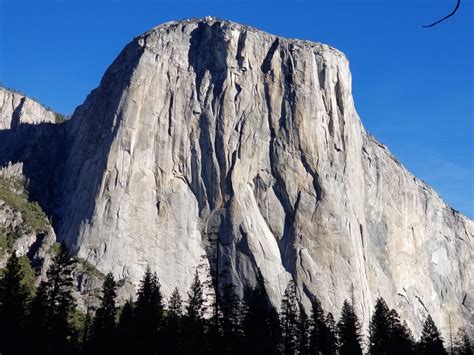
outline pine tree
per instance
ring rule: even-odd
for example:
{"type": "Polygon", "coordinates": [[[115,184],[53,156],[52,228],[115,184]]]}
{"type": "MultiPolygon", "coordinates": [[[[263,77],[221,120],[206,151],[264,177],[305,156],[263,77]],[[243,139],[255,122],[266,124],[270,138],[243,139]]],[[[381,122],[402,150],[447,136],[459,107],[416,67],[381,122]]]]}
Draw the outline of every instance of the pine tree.
{"type": "Polygon", "coordinates": [[[236,295],[233,287],[230,283],[226,283],[221,287],[219,301],[220,302],[219,309],[219,334],[221,338],[218,344],[219,344],[218,353],[232,354],[237,352],[242,341],[241,317],[242,313],[242,308],[241,303],[236,295]]]}
{"type": "Polygon", "coordinates": [[[473,348],[471,344],[470,338],[465,329],[461,328],[458,333],[455,347],[456,353],[456,354],[463,355],[473,355],[473,348]]]}
{"type": "Polygon", "coordinates": [[[183,337],[185,341],[184,347],[187,354],[195,354],[204,353],[207,345],[204,341],[205,337],[205,327],[204,314],[206,310],[203,285],[200,280],[196,269],[192,284],[188,293],[188,298],[186,308],[186,315],[184,319],[183,330],[183,337]]]}
{"type": "Polygon", "coordinates": [[[309,345],[310,331],[310,321],[307,316],[304,307],[300,302],[299,306],[300,314],[299,312],[298,328],[298,332],[299,340],[298,338],[299,348],[299,355],[308,355],[310,347],[309,345]]]}
{"type": "Polygon", "coordinates": [[[117,286],[112,274],[110,272],[104,280],[100,305],[96,312],[92,327],[91,341],[97,354],[107,354],[114,351],[113,346],[115,344],[116,318],[116,308],[117,286]]]}
{"type": "Polygon", "coordinates": [[[379,297],[376,302],[375,309],[370,322],[369,329],[369,355],[382,355],[391,354],[392,346],[392,336],[390,326],[390,310],[383,299],[384,298],[379,297]]]}
{"type": "Polygon", "coordinates": [[[443,340],[440,333],[430,315],[428,315],[423,327],[421,336],[419,344],[419,352],[422,354],[439,355],[443,355],[447,354],[443,344],[443,340]]]}
{"type": "Polygon", "coordinates": [[[299,346],[298,341],[299,336],[298,333],[298,317],[299,311],[296,293],[296,287],[293,281],[290,281],[283,296],[281,308],[281,320],[284,355],[291,355],[296,353],[299,346]]]}
{"type": "Polygon", "coordinates": [[[199,278],[198,273],[196,269],[192,284],[188,293],[188,300],[186,310],[187,317],[194,320],[198,320],[203,318],[205,310],[206,310],[205,303],[203,286],[199,278]]]}
{"type": "Polygon", "coordinates": [[[76,308],[71,315],[69,321],[72,330],[71,335],[68,339],[69,348],[71,349],[71,355],[83,353],[86,349],[83,340],[88,338],[84,336],[85,325],[87,314],[76,308]]]}
{"type": "Polygon", "coordinates": [[[414,354],[415,348],[415,342],[412,334],[405,321],[403,324],[402,324],[396,311],[392,309],[389,313],[390,352],[392,354],[405,354],[407,355],[414,354]]]}
{"type": "Polygon", "coordinates": [[[183,341],[182,334],[182,330],[183,302],[179,291],[176,287],[172,293],[168,303],[168,310],[166,319],[163,340],[164,338],[164,353],[169,354],[180,354],[183,352],[182,345],[183,341]]]}
{"type": "Polygon", "coordinates": [[[70,325],[69,320],[75,309],[76,305],[73,295],[74,286],[72,272],[75,266],[75,262],[72,259],[65,245],[66,244],[62,244],[58,254],[53,258],[53,262],[47,273],[48,303],[48,321],[47,328],[49,331],[50,350],[51,348],[53,353],[63,354],[71,351],[68,341],[68,337],[72,335],[73,331],[70,325]]]}
{"type": "Polygon", "coordinates": [[[94,308],[91,304],[87,304],[84,322],[82,330],[81,349],[82,353],[85,354],[93,353],[95,350],[92,348],[96,345],[93,343],[93,337],[91,328],[94,320],[94,308]]]}
{"type": "Polygon", "coordinates": [[[125,302],[125,303],[121,311],[117,328],[117,353],[123,355],[127,355],[135,353],[137,340],[136,339],[135,326],[134,303],[132,297],[125,302]]]}
{"type": "Polygon", "coordinates": [[[347,300],[345,300],[342,308],[341,317],[337,325],[339,338],[339,353],[342,355],[361,355],[362,351],[360,343],[361,339],[360,329],[361,327],[357,316],[354,311],[353,307],[351,306],[347,300]]]}
{"type": "Polygon", "coordinates": [[[183,313],[183,302],[180,294],[178,289],[176,287],[170,297],[170,298],[168,310],[169,310],[169,315],[170,317],[178,319],[182,317],[183,313]]]}
{"type": "Polygon", "coordinates": [[[47,272],[47,280],[41,282],[36,295],[32,303],[30,317],[30,322],[31,330],[35,335],[37,342],[31,345],[36,353],[60,354],[72,353],[73,347],[70,341],[74,334],[74,330],[70,323],[70,320],[75,311],[76,307],[75,301],[73,295],[74,286],[72,272],[75,266],[75,262],[71,257],[65,245],[61,244],[59,252],[53,257],[51,265],[47,272]]]}
{"type": "Polygon", "coordinates": [[[323,354],[326,355],[336,355],[338,347],[338,343],[337,334],[336,324],[333,315],[329,312],[326,317],[326,321],[325,322],[327,335],[325,337],[326,340],[325,347],[323,354]]]}
{"type": "Polygon", "coordinates": [[[256,277],[256,282],[255,286],[248,286],[244,297],[246,310],[243,323],[244,339],[246,354],[254,355],[273,354],[280,354],[281,330],[278,312],[270,303],[265,287],[263,277],[259,269],[257,270],[256,277]]]}
{"type": "Polygon", "coordinates": [[[163,316],[163,298],[161,293],[160,284],[156,274],[151,272],[150,268],[148,267],[142,280],[137,295],[137,299],[135,305],[135,325],[138,348],[139,353],[144,354],[156,354],[158,350],[157,345],[159,341],[158,336],[162,326],[163,316]]]}
{"type": "Polygon", "coordinates": [[[394,354],[412,354],[414,350],[414,341],[410,331],[405,323],[403,326],[395,309],[390,310],[382,298],[378,298],[376,304],[374,313],[369,326],[369,354],[385,354],[389,355],[394,354]]]}
{"type": "Polygon", "coordinates": [[[319,300],[316,297],[312,302],[311,322],[310,341],[310,349],[312,354],[323,353],[325,340],[324,338],[326,334],[325,327],[324,313],[319,300]]]}
{"type": "Polygon", "coordinates": [[[311,328],[309,336],[310,350],[310,354],[321,354],[325,355],[327,354],[331,355],[336,353],[337,349],[336,327],[334,319],[331,313],[324,317],[324,312],[319,301],[316,297],[312,303],[311,324],[311,328]]]}
{"type": "Polygon", "coordinates": [[[266,349],[269,349],[271,354],[280,354],[283,352],[282,337],[282,333],[280,320],[280,316],[276,308],[270,305],[268,309],[268,319],[266,322],[268,329],[268,337],[267,343],[265,346],[266,349]]]}
{"type": "Polygon", "coordinates": [[[47,323],[48,311],[48,293],[46,281],[41,281],[37,289],[36,295],[31,302],[28,323],[28,330],[27,334],[29,334],[28,345],[29,353],[46,354],[47,350],[47,342],[45,341],[48,335],[47,323]]]}
{"type": "Polygon", "coordinates": [[[0,342],[0,354],[10,354],[17,353],[21,348],[24,343],[22,340],[22,334],[25,326],[27,306],[30,295],[30,292],[23,282],[24,276],[19,260],[14,251],[7,262],[4,275],[0,280],[0,337],[3,339],[0,342]]]}

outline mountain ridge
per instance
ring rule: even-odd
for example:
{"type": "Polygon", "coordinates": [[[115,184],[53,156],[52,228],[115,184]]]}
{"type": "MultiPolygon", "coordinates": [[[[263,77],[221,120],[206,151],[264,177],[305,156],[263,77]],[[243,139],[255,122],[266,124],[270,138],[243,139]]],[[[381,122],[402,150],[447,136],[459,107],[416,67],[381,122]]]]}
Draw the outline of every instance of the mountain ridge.
{"type": "MultiPolygon", "coordinates": [[[[59,140],[66,148],[64,154],[58,154],[52,198],[41,197],[53,212],[58,238],[65,240],[77,255],[104,272],[110,271],[135,286],[148,264],[157,271],[166,295],[177,284],[182,291],[187,289],[196,268],[204,263],[209,272],[218,247],[218,265],[228,267],[228,279],[234,283],[240,296],[248,282],[253,283],[257,268],[262,271],[272,301],[278,305],[287,282],[292,278],[297,284],[299,296],[306,307],[314,296],[320,298],[325,309],[336,313],[343,299],[354,293],[365,326],[377,293],[402,312],[417,333],[427,312],[439,312],[437,323],[446,330],[449,315],[455,325],[467,325],[472,304],[469,291],[473,222],[463,215],[453,212],[428,185],[413,177],[386,148],[367,134],[356,113],[351,93],[351,77],[346,56],[326,45],[282,38],[232,23],[209,18],[161,25],[130,41],[106,72],[99,85],[75,111],[71,120],[60,126],[59,140]],[[219,235],[217,247],[210,245],[208,235],[219,235]]],[[[28,149],[20,146],[13,155],[9,148],[2,153],[20,161],[28,157],[28,149]]]]}

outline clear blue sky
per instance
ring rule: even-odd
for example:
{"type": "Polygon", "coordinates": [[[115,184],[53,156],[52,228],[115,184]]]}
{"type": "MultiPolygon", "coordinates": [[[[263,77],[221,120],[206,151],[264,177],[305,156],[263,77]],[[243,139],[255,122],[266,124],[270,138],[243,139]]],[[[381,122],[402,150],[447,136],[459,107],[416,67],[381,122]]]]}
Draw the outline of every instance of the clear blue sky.
{"type": "Polygon", "coordinates": [[[450,205],[470,216],[474,216],[473,127],[474,123],[473,98],[473,0],[463,0],[456,16],[433,28],[423,30],[420,26],[449,13],[455,4],[455,0],[321,0],[252,1],[214,0],[187,1],[51,0],[0,0],[0,80],[2,85],[20,90],[59,112],[70,114],[99,82],[102,75],[124,45],[137,35],[163,22],[178,19],[211,15],[247,24],[278,35],[328,43],[345,52],[349,58],[353,75],[353,89],[357,109],[366,128],[391,150],[410,171],[433,186],[450,205]]]}

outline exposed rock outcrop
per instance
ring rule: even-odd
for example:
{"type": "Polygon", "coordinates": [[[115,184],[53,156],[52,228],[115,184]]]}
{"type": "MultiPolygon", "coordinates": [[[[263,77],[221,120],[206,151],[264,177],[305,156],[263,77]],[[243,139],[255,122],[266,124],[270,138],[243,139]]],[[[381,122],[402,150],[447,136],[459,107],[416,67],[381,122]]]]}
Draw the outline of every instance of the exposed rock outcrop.
{"type": "Polygon", "coordinates": [[[216,255],[211,245],[215,235],[219,236],[219,262],[241,293],[247,283],[253,281],[259,267],[272,300],[277,306],[289,279],[295,279],[299,295],[307,307],[311,298],[317,296],[325,309],[337,315],[344,298],[354,297],[358,311],[366,326],[377,297],[382,295],[418,333],[428,312],[445,332],[451,316],[452,327],[467,326],[473,309],[471,276],[474,222],[447,206],[429,186],[415,178],[386,149],[365,131],[357,115],[351,93],[351,77],[347,58],[334,48],[322,44],[281,38],[237,24],[209,19],[166,23],[131,41],[106,72],[100,84],[61,129],[57,142],[65,149],[52,148],[60,162],[56,168],[54,192],[42,198],[55,215],[56,233],[82,258],[104,272],[109,272],[136,285],[148,264],[157,272],[166,295],[176,286],[183,292],[189,287],[195,269],[216,255]]]}
{"type": "Polygon", "coordinates": [[[38,205],[28,200],[28,195],[23,174],[23,164],[19,163],[14,165],[10,164],[0,169],[0,269],[4,267],[9,256],[14,250],[18,256],[26,256],[31,262],[33,268],[36,272],[39,279],[45,276],[46,271],[51,259],[51,250],[56,240],[56,235],[46,216],[38,205]]]}
{"type": "Polygon", "coordinates": [[[52,123],[57,121],[57,114],[50,110],[46,109],[37,102],[19,93],[16,93],[0,87],[0,130],[11,129],[16,127],[21,124],[38,124],[48,122],[52,123]]]}

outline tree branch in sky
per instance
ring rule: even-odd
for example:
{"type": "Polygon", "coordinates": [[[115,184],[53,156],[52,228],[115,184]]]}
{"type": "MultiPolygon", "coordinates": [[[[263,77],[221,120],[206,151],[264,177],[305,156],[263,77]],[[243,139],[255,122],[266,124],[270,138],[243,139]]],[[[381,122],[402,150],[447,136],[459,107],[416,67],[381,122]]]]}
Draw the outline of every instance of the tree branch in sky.
{"type": "Polygon", "coordinates": [[[459,7],[461,2],[461,0],[457,0],[457,3],[454,9],[451,13],[439,20],[433,23],[428,25],[424,25],[421,27],[426,28],[432,27],[447,19],[455,14],[459,7]]]}

